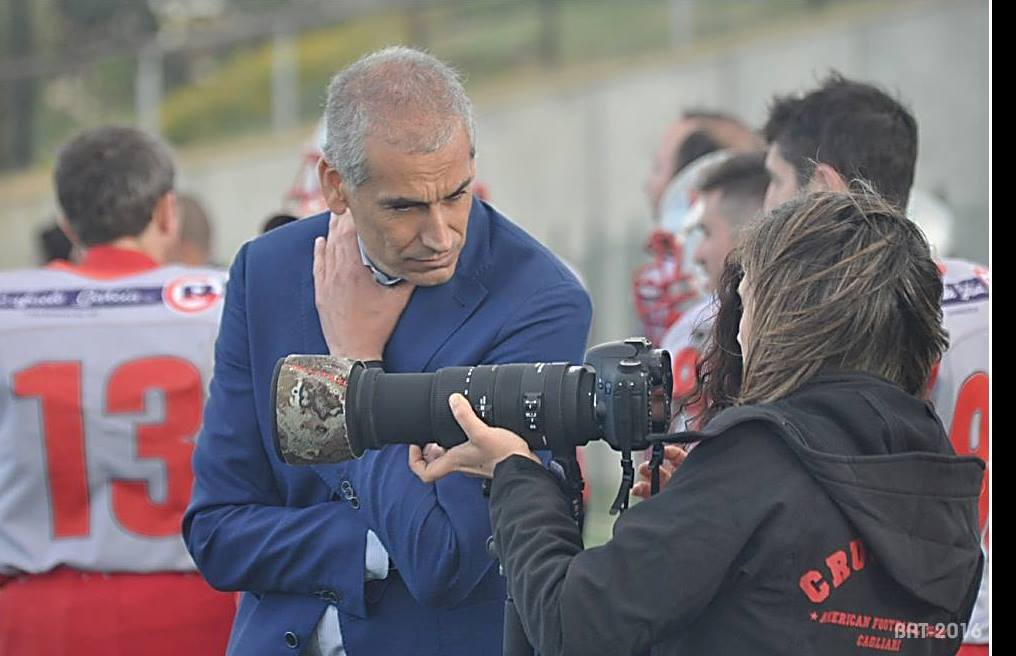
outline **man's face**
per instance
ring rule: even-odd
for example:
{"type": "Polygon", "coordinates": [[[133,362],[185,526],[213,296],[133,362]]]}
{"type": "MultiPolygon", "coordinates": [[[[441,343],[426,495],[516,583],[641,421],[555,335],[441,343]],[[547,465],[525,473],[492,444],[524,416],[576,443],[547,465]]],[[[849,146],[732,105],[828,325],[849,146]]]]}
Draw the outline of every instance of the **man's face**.
{"type": "Polygon", "coordinates": [[[210,253],[200,245],[191,241],[180,239],[176,243],[169,257],[170,262],[183,264],[189,266],[207,266],[210,259],[210,253]]]}
{"type": "Polygon", "coordinates": [[[723,210],[723,205],[720,190],[715,190],[704,194],[701,198],[703,202],[703,213],[700,220],[701,239],[693,255],[695,261],[705,270],[711,290],[717,289],[727,255],[736,246],[731,223],[723,210]]]}
{"type": "Polygon", "coordinates": [[[651,171],[644,184],[644,190],[654,219],[658,218],[661,210],[660,205],[664,193],[675,174],[676,155],[680,145],[688,135],[696,129],[697,123],[690,119],[682,119],[669,127],[662,138],[660,145],[653,158],[651,171]]]}
{"type": "Polygon", "coordinates": [[[797,195],[800,190],[796,170],[782,155],[778,144],[772,143],[768,149],[765,160],[765,167],[771,178],[766,192],[763,209],[767,213],[779,205],[790,200],[797,195]]]}
{"type": "Polygon", "coordinates": [[[472,197],[472,182],[476,171],[467,131],[461,128],[449,143],[431,154],[408,154],[380,138],[368,137],[365,142],[369,175],[367,181],[345,195],[359,237],[363,240],[366,252],[376,266],[389,275],[401,277],[417,286],[431,286],[445,283],[453,276],[461,250],[465,242],[472,197]]]}

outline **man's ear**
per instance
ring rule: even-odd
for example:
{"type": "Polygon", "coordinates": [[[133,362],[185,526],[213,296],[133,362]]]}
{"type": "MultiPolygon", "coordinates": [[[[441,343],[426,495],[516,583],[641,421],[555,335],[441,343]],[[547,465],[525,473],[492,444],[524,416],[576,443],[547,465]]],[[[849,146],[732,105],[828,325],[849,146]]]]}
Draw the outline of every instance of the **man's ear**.
{"type": "Polygon", "coordinates": [[[159,234],[175,240],[179,236],[180,224],[175,194],[173,191],[169,191],[160,198],[153,210],[152,221],[156,228],[159,234]]]}
{"type": "Polygon", "coordinates": [[[70,241],[74,247],[80,249],[84,248],[76,232],[62,213],[61,212],[57,218],[57,225],[64,234],[70,241]]]}
{"type": "Polygon", "coordinates": [[[320,189],[323,197],[328,208],[337,215],[342,215],[348,208],[347,191],[339,172],[334,168],[323,157],[318,162],[317,171],[320,189]]]}
{"type": "Polygon", "coordinates": [[[818,163],[815,168],[814,172],[808,186],[810,191],[816,191],[839,192],[837,193],[847,192],[849,188],[846,182],[836,169],[829,165],[824,163],[818,163]]]}

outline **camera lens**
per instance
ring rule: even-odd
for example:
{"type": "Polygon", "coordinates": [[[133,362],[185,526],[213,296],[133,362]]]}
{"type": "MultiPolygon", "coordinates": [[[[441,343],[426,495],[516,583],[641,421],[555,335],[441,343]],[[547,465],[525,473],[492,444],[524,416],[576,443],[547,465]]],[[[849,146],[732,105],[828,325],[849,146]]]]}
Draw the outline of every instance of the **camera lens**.
{"type": "Polygon", "coordinates": [[[387,374],[378,370],[364,369],[357,382],[357,388],[347,401],[347,420],[350,425],[350,440],[358,447],[376,449],[387,443],[419,443],[436,442],[447,448],[466,440],[446,401],[453,392],[463,394],[478,415],[489,425],[506,428],[520,435],[533,449],[549,449],[556,445],[579,445],[600,437],[601,432],[596,420],[593,398],[595,375],[589,368],[559,363],[539,363],[444,368],[433,374],[387,374]]]}

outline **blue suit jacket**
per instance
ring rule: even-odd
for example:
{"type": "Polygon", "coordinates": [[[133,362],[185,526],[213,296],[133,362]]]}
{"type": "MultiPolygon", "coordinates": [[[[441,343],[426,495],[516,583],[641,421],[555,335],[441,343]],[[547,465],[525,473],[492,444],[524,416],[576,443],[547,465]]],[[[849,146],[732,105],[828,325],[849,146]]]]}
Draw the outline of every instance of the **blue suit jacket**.
{"type": "MultiPolygon", "coordinates": [[[[328,602],[339,607],[344,644],[349,654],[500,654],[505,586],[484,546],[490,533],[488,509],[479,480],[455,474],[433,484],[423,484],[407,467],[407,446],[394,446],[339,465],[296,467],[281,462],[271,441],[270,399],[273,369],[277,360],[290,353],[328,353],[313,300],[312,240],[327,233],[327,213],[279,228],[243,246],[232,264],[204,424],[194,455],[195,485],[183,528],[186,543],[204,577],[217,589],[245,591],[234,621],[229,654],[297,654],[307,644],[328,602]],[[366,530],[373,530],[387,549],[395,569],[386,580],[364,583],[366,530]],[[346,502],[350,484],[359,503],[346,502]]],[[[383,361],[388,372],[419,372],[463,364],[546,361],[581,362],[591,319],[590,298],[568,270],[545,248],[485,203],[473,201],[465,244],[454,278],[444,285],[416,289],[386,348],[383,361]]]]}

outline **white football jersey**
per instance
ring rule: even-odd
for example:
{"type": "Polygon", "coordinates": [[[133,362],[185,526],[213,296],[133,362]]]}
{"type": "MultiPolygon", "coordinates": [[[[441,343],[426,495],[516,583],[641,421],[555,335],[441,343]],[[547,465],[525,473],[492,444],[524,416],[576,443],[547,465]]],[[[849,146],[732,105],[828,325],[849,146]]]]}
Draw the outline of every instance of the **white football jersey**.
{"type": "MultiPolygon", "coordinates": [[[[696,366],[699,360],[703,356],[712,331],[713,321],[717,308],[715,297],[711,295],[702,299],[685,313],[667,332],[661,342],[661,347],[670,353],[673,372],[673,396],[676,410],[678,401],[694,391],[697,383],[696,374],[696,366]]],[[[676,415],[671,425],[671,431],[690,430],[694,428],[688,424],[687,412],[676,415]]]]}
{"type": "MultiPolygon", "coordinates": [[[[986,268],[965,261],[948,259],[940,262],[945,290],[942,303],[945,326],[949,333],[950,346],[938,367],[930,397],[958,455],[975,455],[989,463],[989,383],[990,377],[989,344],[989,274],[986,268]]],[[[989,639],[987,565],[979,597],[968,627],[967,642],[987,643],[989,639]]],[[[990,553],[987,548],[988,490],[986,482],[980,501],[980,522],[986,554],[990,553]]]]}
{"type": "Polygon", "coordinates": [[[225,272],[171,265],[111,279],[89,278],[73,268],[0,272],[0,574],[38,573],[63,564],[80,570],[145,572],[193,570],[194,566],[180,535],[180,520],[191,495],[191,452],[200,426],[224,292],[225,272]]]}

